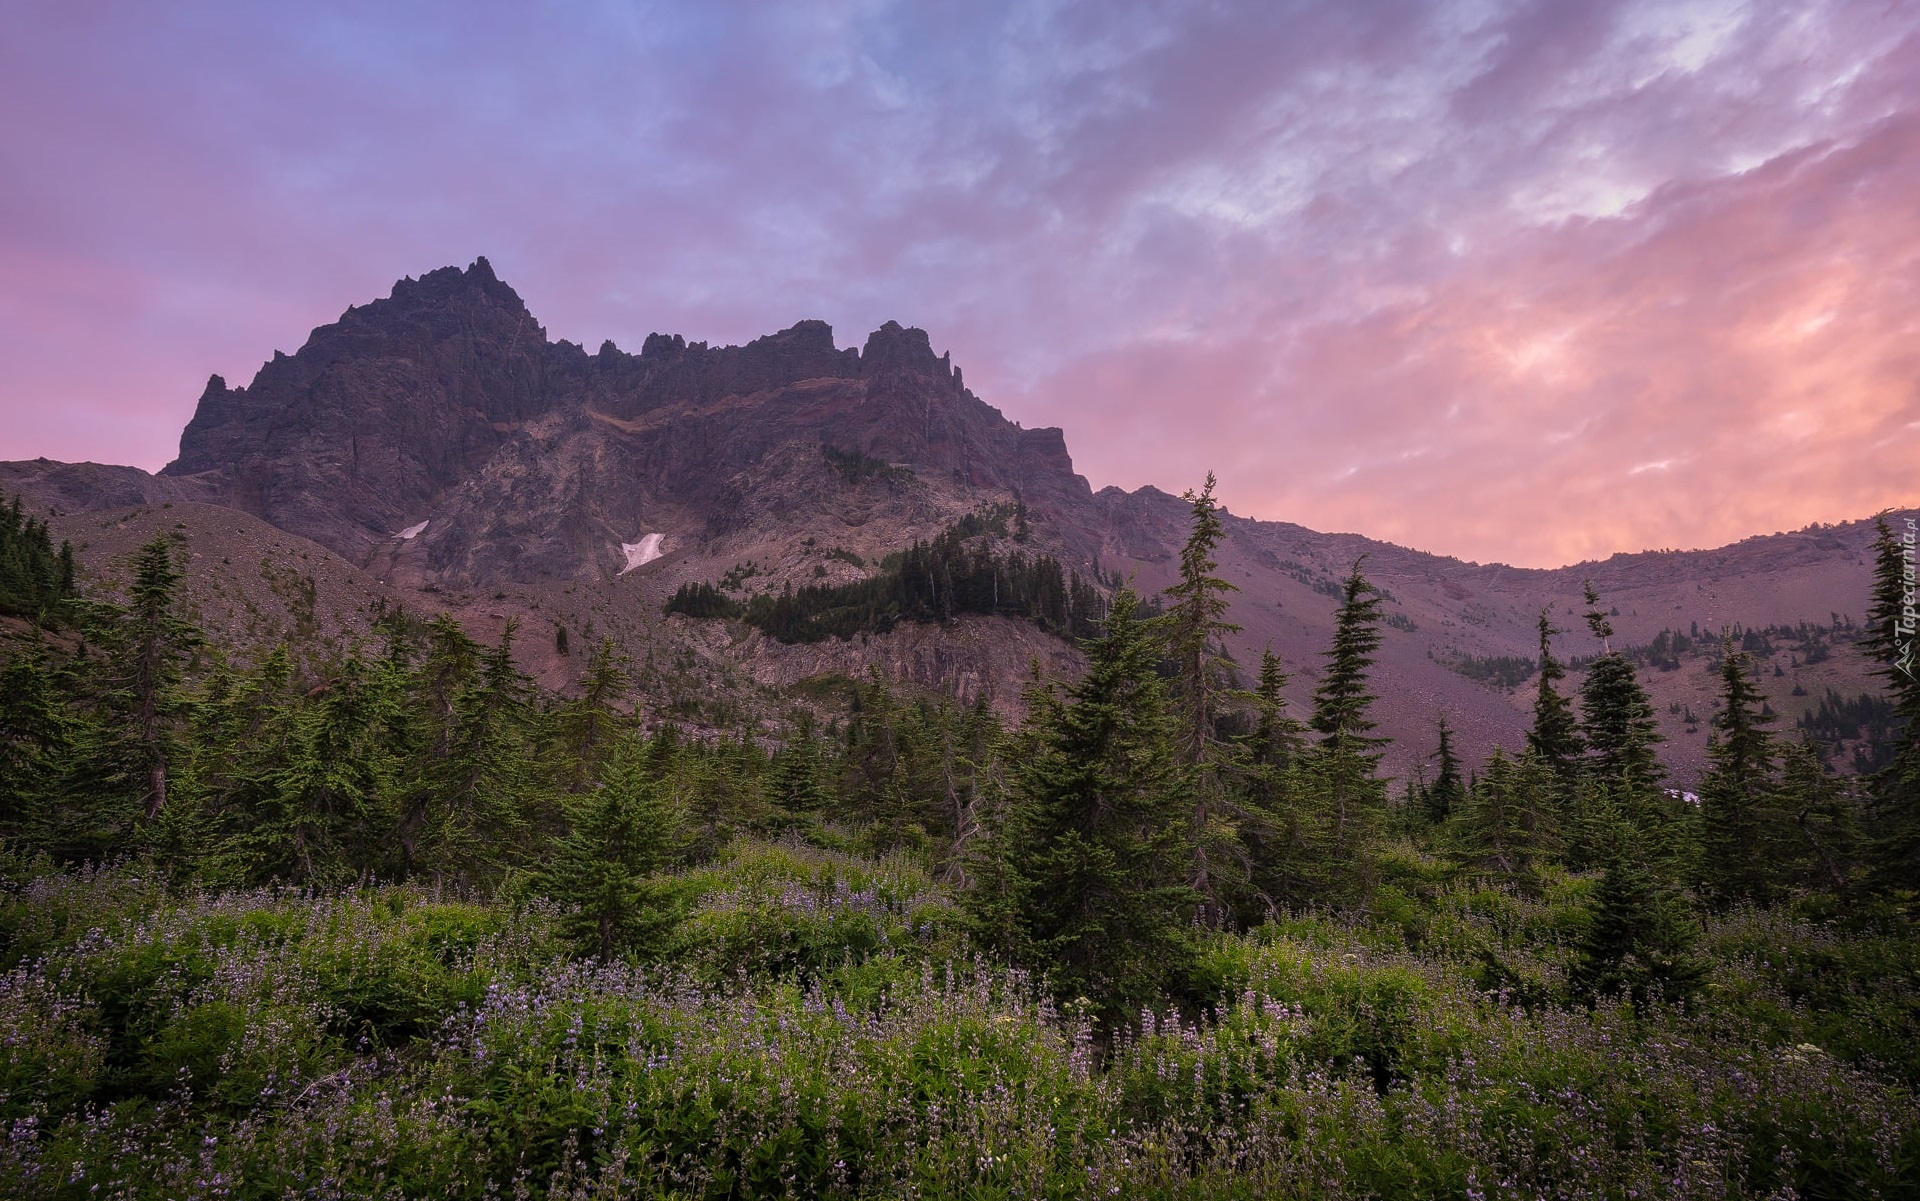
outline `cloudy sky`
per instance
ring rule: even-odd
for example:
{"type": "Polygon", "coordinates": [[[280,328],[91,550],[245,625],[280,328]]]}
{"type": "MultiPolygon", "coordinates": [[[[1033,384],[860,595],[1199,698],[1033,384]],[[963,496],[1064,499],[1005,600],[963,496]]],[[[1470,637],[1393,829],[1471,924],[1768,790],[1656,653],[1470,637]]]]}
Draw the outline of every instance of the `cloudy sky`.
{"type": "Polygon", "coordinates": [[[1903,0],[1759,3],[1583,0],[1224,2],[556,2],[182,3],[10,0],[0,78],[0,455],[164,464],[209,372],[243,383],[270,354],[408,275],[486,255],[555,337],[635,348],[650,330],[733,343],[818,316],[849,344],[888,318],[927,328],[981,396],[1026,425],[1063,425],[1079,469],[1098,485],[1190,487],[1211,467],[1234,512],[1371,535],[1465,558],[1547,566],[1623,550],[1699,547],[1920,502],[1920,6],[1903,0]]]}

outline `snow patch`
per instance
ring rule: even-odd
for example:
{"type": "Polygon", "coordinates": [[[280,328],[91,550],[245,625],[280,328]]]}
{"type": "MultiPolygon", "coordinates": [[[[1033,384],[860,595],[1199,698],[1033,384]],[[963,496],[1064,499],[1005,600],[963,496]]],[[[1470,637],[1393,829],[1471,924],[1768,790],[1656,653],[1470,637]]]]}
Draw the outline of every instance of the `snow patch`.
{"type": "Polygon", "coordinates": [[[619,574],[623,575],[663,555],[664,533],[648,533],[637,543],[622,543],[621,547],[626,565],[619,574]]]}
{"type": "Polygon", "coordinates": [[[424,531],[430,523],[430,519],[422,521],[399,532],[396,536],[399,540],[412,540],[424,531]]]}

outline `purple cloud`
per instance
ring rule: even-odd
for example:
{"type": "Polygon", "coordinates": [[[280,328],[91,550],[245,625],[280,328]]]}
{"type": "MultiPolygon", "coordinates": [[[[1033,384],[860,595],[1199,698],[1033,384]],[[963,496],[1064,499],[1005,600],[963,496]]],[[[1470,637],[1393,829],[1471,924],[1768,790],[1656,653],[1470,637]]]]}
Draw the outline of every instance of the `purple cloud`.
{"type": "Polygon", "coordinates": [[[890,318],[926,326],[981,394],[1027,424],[1060,424],[1094,483],[1185,485],[1215,467],[1235,511],[1363,532],[1465,556],[1540,563],[1645,546],[1698,546],[1920,499],[1912,317],[1919,280],[1920,11],[1871,3],[896,4],[847,1],[780,5],[244,5],[26,4],[0,50],[0,100],[16,118],[0,136],[0,454],[163,463],[209,371],[245,380],[258,362],[403,275],[487,254],[556,337],[636,345],[652,329],[735,342],[817,315],[852,338],[890,318]]]}

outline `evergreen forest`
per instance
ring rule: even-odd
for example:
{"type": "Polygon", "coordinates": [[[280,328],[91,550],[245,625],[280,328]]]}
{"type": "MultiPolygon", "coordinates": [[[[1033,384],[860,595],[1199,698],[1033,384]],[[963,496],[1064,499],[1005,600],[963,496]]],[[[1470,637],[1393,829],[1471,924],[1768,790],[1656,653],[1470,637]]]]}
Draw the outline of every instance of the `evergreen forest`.
{"type": "Polygon", "coordinates": [[[800,642],[973,613],[1027,619],[1084,647],[1084,676],[1028,683],[1021,722],[867,678],[835,706],[795,698],[778,725],[674,726],[611,641],[588,648],[575,686],[543,693],[514,665],[514,630],[488,645],[449,619],[384,612],[371,639],[335,652],[222,646],[184,616],[181,544],[156,535],[111,596],[76,587],[72,555],[15,504],[0,514],[0,612],[22,629],[0,664],[0,1192],[22,1198],[1322,1198],[1920,1198],[1920,685],[1894,665],[1903,547],[1883,520],[1861,635],[1836,653],[1867,654],[1883,691],[1857,704],[1889,748],[1862,773],[1837,774],[1818,738],[1843,715],[1779,730],[1754,681],[1758,635],[1719,635],[1720,703],[1696,804],[1667,780],[1642,673],[1660,660],[1614,648],[1607,601],[1590,589],[1580,630],[1541,619],[1533,669],[1488,668],[1534,698],[1526,742],[1465,763],[1444,719],[1413,782],[1384,777],[1373,674],[1385,617],[1362,560],[1346,573],[1308,707],[1288,706],[1289,665],[1268,652],[1248,678],[1225,652],[1234,591],[1214,560],[1224,533],[1211,478],[1195,492],[1177,584],[1151,597],[1020,548],[1024,513],[985,512],[888,560],[866,581],[750,597],[690,586],[668,608],[800,642]]]}
{"type": "Polygon", "coordinates": [[[1106,602],[1097,586],[1049,556],[996,552],[992,537],[1027,541],[1025,506],[997,506],[969,514],[930,541],[919,541],[882,561],[876,574],[855,582],[755,594],[744,602],[731,598],[723,587],[702,583],[684,584],[665,605],[665,612],[698,619],[739,619],[783,642],[796,643],[887,632],[900,622],[947,623],[964,613],[1022,618],[1050,633],[1082,639],[1097,634],[1106,602]]]}

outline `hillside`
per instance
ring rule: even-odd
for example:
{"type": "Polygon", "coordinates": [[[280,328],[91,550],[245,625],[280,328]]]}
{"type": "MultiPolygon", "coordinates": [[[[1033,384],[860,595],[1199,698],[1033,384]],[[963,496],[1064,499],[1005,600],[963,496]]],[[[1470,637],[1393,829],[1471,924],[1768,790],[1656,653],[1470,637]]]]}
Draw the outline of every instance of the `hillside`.
{"type": "MultiPolygon", "coordinates": [[[[655,333],[634,353],[554,341],[485,261],[431,272],[315,331],[295,355],[275,355],[244,388],[211,378],[174,461],[156,476],[130,468],[37,461],[0,464],[0,488],[22,495],[77,547],[83,570],[109,578],[132,546],[162,529],[187,541],[194,601],[208,623],[259,644],[292,634],[351,639],[381,603],[451,613],[483,640],[518,620],[522,666],[551,688],[578,677],[581,646],[611,635],[665,687],[694,689],[716,722],[776,706],[765,689],[878,668],[893,677],[1012,709],[1031,658],[1056,675],[1075,671],[1074,648],[1010,618],[968,617],[947,626],[906,626],[846,643],[787,646],[740,626],[661,617],[661,606],[683,583],[732,581],[737,596],[868,577],[885,557],[985,506],[1023,505],[1032,522],[1029,549],[1084,575],[1129,576],[1145,591],[1170,583],[1186,528],[1185,504],[1160,488],[1094,490],[1074,471],[1062,430],[1022,428],[973,394],[924,332],[888,322],[857,347],[838,347],[827,324],[810,320],[739,347],[718,347],[655,333]]],[[[1331,628],[1334,583],[1363,555],[1368,578],[1385,590],[1390,624],[1376,674],[1382,731],[1397,740],[1387,768],[1404,777],[1431,746],[1434,717],[1445,710],[1470,757],[1522,741],[1531,689],[1508,660],[1533,658],[1537,613],[1552,610],[1562,659],[1596,652],[1578,619],[1581,583],[1590,578],[1617,613],[1620,642],[1646,647],[1667,630],[1689,632],[1689,649],[1642,673],[1660,711],[1670,764],[1684,786],[1698,771],[1710,698],[1707,659],[1721,629],[1819,626],[1825,633],[1777,645],[1764,686],[1789,722],[1831,690],[1850,697],[1866,687],[1862,665],[1843,646],[1867,596],[1869,522],[1760,537],[1711,551],[1639,553],[1549,571],[1471,564],[1349,535],[1230,516],[1220,568],[1241,589],[1230,617],[1245,627],[1230,649],[1245,664],[1271,644],[1295,675],[1289,696],[1304,711],[1331,628]]]]}

